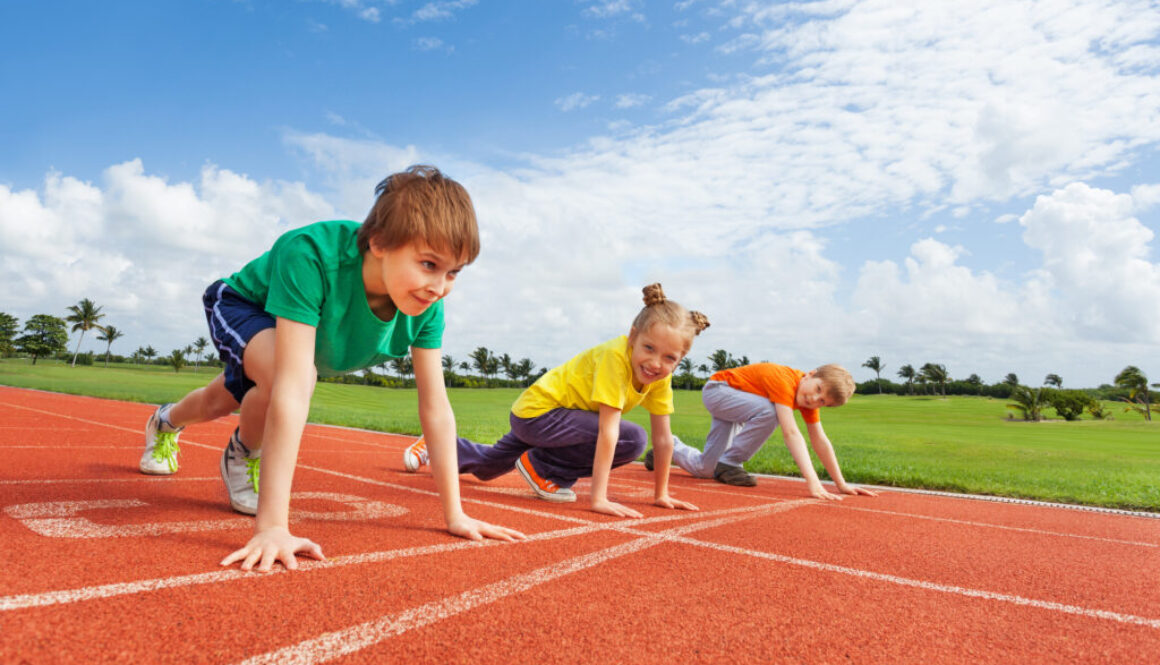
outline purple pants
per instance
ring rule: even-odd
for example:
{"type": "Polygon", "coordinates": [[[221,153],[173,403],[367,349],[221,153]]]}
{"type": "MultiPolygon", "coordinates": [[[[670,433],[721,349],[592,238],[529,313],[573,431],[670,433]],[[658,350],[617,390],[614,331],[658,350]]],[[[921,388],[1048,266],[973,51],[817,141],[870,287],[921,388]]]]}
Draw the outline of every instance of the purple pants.
{"type": "MultiPolygon", "coordinates": [[[[540,477],[553,482],[562,487],[571,487],[580,477],[591,477],[599,430],[599,414],[591,411],[558,408],[534,418],[522,418],[510,414],[511,431],[492,446],[479,444],[463,438],[458,438],[458,460],[460,473],[471,473],[481,480],[490,480],[512,471],[517,460],[525,451],[531,450],[530,457],[533,468],[540,477]]],[[[613,468],[626,464],[638,458],[643,452],[647,443],[647,434],[644,428],[622,418],[612,464],[613,468]]]]}

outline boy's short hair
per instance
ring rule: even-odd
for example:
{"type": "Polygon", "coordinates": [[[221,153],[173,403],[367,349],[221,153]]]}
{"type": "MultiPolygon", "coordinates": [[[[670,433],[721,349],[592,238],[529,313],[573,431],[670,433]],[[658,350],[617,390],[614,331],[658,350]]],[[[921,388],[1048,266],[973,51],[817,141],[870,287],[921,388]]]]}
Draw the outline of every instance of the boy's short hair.
{"type": "Polygon", "coordinates": [[[823,390],[829,406],[840,406],[846,403],[855,391],[856,385],[852,375],[843,367],[836,364],[827,364],[817,368],[814,375],[822,381],[823,390]]]}
{"type": "Polygon", "coordinates": [[[376,201],[364,222],[359,229],[357,238],[360,252],[365,253],[372,244],[381,249],[394,249],[420,239],[437,251],[448,252],[467,263],[473,262],[480,252],[480,242],[476,216],[470,196],[462,185],[443,175],[436,167],[425,165],[414,165],[404,171],[390,175],[376,186],[376,201]]]}

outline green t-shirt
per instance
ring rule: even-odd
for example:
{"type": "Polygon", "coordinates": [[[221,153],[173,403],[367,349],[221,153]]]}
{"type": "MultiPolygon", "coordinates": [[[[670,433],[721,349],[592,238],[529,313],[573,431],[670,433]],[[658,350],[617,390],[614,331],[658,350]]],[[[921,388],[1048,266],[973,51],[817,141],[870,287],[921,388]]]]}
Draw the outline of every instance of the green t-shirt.
{"type": "Polygon", "coordinates": [[[223,281],[247,299],[262,306],[269,314],[316,327],[315,365],[320,375],[332,376],[382,364],[390,358],[406,356],[410,347],[441,348],[444,327],[443,304],[440,300],[414,318],[397,311],[392,321],[383,321],[373,313],[367,301],[362,275],[362,257],[357,244],[358,222],[343,220],[319,222],[287,232],[276,241],[271,249],[223,281]]]}

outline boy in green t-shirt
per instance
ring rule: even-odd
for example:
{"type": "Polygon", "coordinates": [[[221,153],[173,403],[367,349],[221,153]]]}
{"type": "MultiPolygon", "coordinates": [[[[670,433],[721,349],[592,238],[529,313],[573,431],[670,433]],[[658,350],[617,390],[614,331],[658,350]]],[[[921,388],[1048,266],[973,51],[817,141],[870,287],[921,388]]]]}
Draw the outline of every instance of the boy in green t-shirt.
{"type": "Polygon", "coordinates": [[[297,567],[295,553],[324,559],[320,546],[290,533],[288,526],[291,481],[316,377],[346,373],[380,364],[387,359],[412,353],[422,429],[431,451],[431,463],[449,532],[469,539],[522,539],[522,533],[467,517],[462,508],[459,493],[455,419],[444,386],[440,347],[444,324],[442,299],[450,292],[457,274],[479,254],[479,236],[472,201],[461,185],[428,166],[416,166],[387,178],[376,187],[377,200],[365,222],[321,222],[287,232],[265,253],[228,278],[213,283],[202,296],[211,335],[225,365],[224,373],[178,402],[161,406],[147,422],[141,472],[163,476],[177,472],[178,435],[183,427],[225,416],[240,408],[239,423],[219,463],[233,509],[256,516],[254,535],[246,546],[225,557],[222,566],[241,561],[241,569],[268,571],[277,560],[290,570],[297,567]]]}

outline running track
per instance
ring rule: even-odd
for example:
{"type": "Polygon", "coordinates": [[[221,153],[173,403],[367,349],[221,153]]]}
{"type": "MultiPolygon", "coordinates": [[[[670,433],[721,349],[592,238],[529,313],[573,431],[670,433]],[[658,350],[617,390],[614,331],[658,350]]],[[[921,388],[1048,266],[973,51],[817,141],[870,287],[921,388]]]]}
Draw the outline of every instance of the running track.
{"type": "Polygon", "coordinates": [[[218,455],[234,423],[226,419],[189,428],[182,436],[182,470],[160,480],[137,473],[143,425],[153,407],[0,387],[0,663],[172,662],[177,663],[656,663],[1155,663],[1160,657],[1160,518],[889,491],[834,503],[817,503],[794,479],[762,478],[757,488],[733,488],[673,472],[674,495],[700,505],[700,513],[674,512],[650,506],[652,476],[639,464],[613,471],[613,495],[646,515],[638,521],[607,518],[585,511],[586,482],[576,504],[555,505],[535,500],[516,474],[485,484],[464,475],[462,489],[468,514],[521,529],[532,537],[524,543],[478,545],[446,535],[430,475],[403,473],[400,454],[408,438],[354,430],[308,425],[296,477],[293,531],[321,543],[329,559],[292,573],[248,574],[216,563],[250,537],[251,521],[230,511],[218,475],[218,455]]]}

